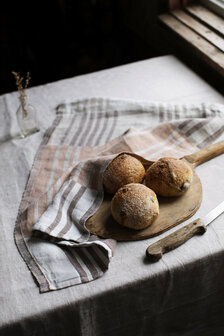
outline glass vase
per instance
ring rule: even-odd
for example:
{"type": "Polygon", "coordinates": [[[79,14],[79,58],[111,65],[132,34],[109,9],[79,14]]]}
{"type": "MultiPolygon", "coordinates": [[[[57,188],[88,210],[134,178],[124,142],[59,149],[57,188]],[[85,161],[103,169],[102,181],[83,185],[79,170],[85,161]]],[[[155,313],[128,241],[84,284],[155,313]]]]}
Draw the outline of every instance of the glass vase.
{"type": "Polygon", "coordinates": [[[16,113],[17,117],[17,121],[19,126],[20,132],[21,137],[23,138],[39,131],[39,128],[37,120],[36,109],[31,104],[27,103],[23,104],[20,104],[16,113]]]}

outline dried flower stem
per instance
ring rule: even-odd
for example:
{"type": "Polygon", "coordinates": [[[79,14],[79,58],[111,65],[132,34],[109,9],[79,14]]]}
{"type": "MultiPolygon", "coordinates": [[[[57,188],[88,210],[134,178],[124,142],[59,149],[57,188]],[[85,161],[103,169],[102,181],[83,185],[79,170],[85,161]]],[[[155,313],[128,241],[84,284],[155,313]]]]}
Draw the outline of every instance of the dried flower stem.
{"type": "Polygon", "coordinates": [[[24,78],[20,76],[20,73],[16,72],[12,72],[12,73],[14,76],[16,81],[16,85],[20,95],[20,100],[23,112],[23,116],[26,117],[28,113],[25,107],[26,103],[26,93],[25,91],[28,85],[31,78],[29,72],[27,72],[24,88],[23,85],[24,78]]]}

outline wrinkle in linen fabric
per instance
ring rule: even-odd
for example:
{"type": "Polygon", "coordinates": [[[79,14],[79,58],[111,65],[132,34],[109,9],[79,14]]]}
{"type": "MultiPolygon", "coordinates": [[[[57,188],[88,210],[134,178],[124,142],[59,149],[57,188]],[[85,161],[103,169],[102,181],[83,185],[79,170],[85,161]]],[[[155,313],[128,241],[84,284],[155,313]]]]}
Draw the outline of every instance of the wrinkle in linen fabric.
{"type": "Polygon", "coordinates": [[[102,182],[103,173],[110,161],[121,152],[127,152],[134,153],[148,160],[155,160],[163,156],[181,157],[191,153],[200,148],[202,144],[208,144],[217,139],[223,134],[224,122],[223,106],[196,105],[182,106],[168,104],[137,102],[93,98],[58,106],[57,111],[57,116],[51,128],[47,131],[35,158],[28,183],[21,203],[15,230],[15,239],[20,252],[38,283],[42,292],[53,290],[94,280],[103,275],[108,268],[116,243],[111,239],[104,239],[91,235],[85,227],[85,222],[100,206],[104,197],[102,182]],[[135,127],[141,124],[141,128],[135,127]]]}

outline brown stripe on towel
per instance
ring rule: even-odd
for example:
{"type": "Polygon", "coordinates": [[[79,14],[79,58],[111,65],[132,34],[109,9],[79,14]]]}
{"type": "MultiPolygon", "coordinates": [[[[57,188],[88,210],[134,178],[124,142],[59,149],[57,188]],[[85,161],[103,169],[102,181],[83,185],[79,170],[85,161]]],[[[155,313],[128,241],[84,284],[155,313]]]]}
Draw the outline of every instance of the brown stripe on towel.
{"type": "Polygon", "coordinates": [[[99,127],[100,122],[103,117],[103,114],[101,113],[97,113],[97,114],[95,118],[95,124],[93,128],[92,132],[89,133],[89,135],[86,139],[86,145],[88,146],[92,144],[94,137],[95,136],[97,131],[99,127]]]}
{"type": "MultiPolygon", "coordinates": [[[[101,258],[106,259],[108,259],[108,250],[101,245],[97,244],[95,245],[94,245],[98,250],[96,251],[100,250],[102,254],[101,258]]],[[[106,240],[102,241],[104,242],[101,241],[102,244],[107,245],[107,247],[111,248],[106,244],[106,240]]],[[[98,239],[95,239],[96,242],[97,240],[100,241],[99,237],[98,239]]],[[[116,245],[112,246],[115,247],[115,246],[116,245]]]]}
{"type": "Polygon", "coordinates": [[[71,131],[73,125],[77,118],[77,114],[74,114],[73,118],[72,119],[69,123],[69,125],[67,129],[65,131],[63,136],[61,140],[61,144],[67,144],[65,140],[67,138],[71,131]]]}
{"type": "Polygon", "coordinates": [[[168,105],[166,110],[167,112],[167,120],[169,121],[173,119],[173,115],[171,111],[170,112],[171,106],[168,105]]]}
{"type": "MultiPolygon", "coordinates": [[[[73,223],[72,220],[72,213],[74,210],[76,206],[76,205],[83,195],[86,189],[84,186],[81,186],[78,191],[74,196],[74,197],[71,202],[68,208],[67,213],[67,221],[65,225],[57,235],[58,237],[62,238],[70,229],[73,223]]],[[[62,215],[63,210],[62,206],[59,210],[62,215]]]]}
{"type": "Polygon", "coordinates": [[[111,127],[111,128],[108,135],[106,139],[106,143],[107,142],[112,138],[113,133],[115,130],[118,120],[118,112],[116,109],[114,112],[113,121],[111,127]]]}
{"type": "Polygon", "coordinates": [[[210,135],[206,138],[199,144],[198,145],[199,148],[202,148],[208,145],[212,142],[216,140],[222,134],[224,130],[224,126],[222,126],[212,134],[210,135]]]}
{"type": "Polygon", "coordinates": [[[97,104],[93,107],[95,108],[97,113],[96,114],[96,122],[94,127],[93,130],[89,136],[86,140],[86,144],[89,145],[93,145],[95,136],[96,136],[98,131],[100,128],[101,122],[104,117],[105,113],[106,112],[102,112],[103,106],[104,106],[104,102],[103,99],[99,99],[98,104],[97,104]]]}
{"type": "Polygon", "coordinates": [[[178,129],[180,129],[181,130],[191,122],[193,121],[190,119],[191,120],[187,120],[183,121],[180,125],[179,123],[178,129]]]}
{"type": "Polygon", "coordinates": [[[85,119],[80,130],[79,134],[76,139],[74,143],[73,142],[73,146],[74,144],[78,146],[80,146],[80,139],[84,134],[84,139],[87,135],[89,130],[89,119],[91,118],[91,114],[92,113],[84,111],[86,112],[82,112],[85,114],[85,119]]]}
{"type": "Polygon", "coordinates": [[[54,121],[51,127],[45,132],[43,140],[41,144],[41,148],[42,146],[46,146],[53,134],[56,130],[63,118],[63,117],[62,113],[61,115],[58,115],[54,121]]]}
{"type": "Polygon", "coordinates": [[[65,163],[65,157],[68,147],[62,146],[64,147],[61,147],[59,152],[57,158],[54,170],[52,170],[52,174],[51,178],[52,182],[51,185],[52,185],[57,181],[60,176],[62,171],[63,171],[64,161],[65,163]]]}
{"type": "Polygon", "coordinates": [[[180,114],[179,109],[177,105],[175,105],[174,110],[174,115],[175,119],[180,119],[180,114]]]}
{"type": "Polygon", "coordinates": [[[79,222],[79,223],[81,223],[79,224],[84,226],[84,225],[86,221],[90,216],[94,214],[94,213],[98,208],[102,202],[102,195],[98,194],[97,195],[93,203],[91,206],[82,217],[79,222]]]}
{"type": "Polygon", "coordinates": [[[81,263],[78,261],[76,256],[73,250],[73,248],[67,247],[62,247],[62,249],[75,269],[78,273],[81,280],[84,282],[90,281],[90,280],[87,275],[87,274],[83,268],[82,267],[81,263]]]}
{"type": "Polygon", "coordinates": [[[93,145],[94,146],[100,145],[99,144],[100,142],[103,136],[103,135],[107,129],[108,121],[109,117],[109,113],[107,111],[104,116],[104,123],[103,121],[102,129],[95,141],[93,145]]]}
{"type": "Polygon", "coordinates": [[[82,112],[85,114],[85,119],[83,123],[82,121],[82,126],[78,135],[75,141],[76,142],[72,144],[74,145],[75,143],[75,145],[80,146],[80,139],[84,134],[84,139],[88,133],[88,129],[89,125],[88,124],[90,117],[91,119],[91,114],[92,113],[84,111],[86,112],[82,112]]]}
{"type": "Polygon", "coordinates": [[[105,270],[108,269],[108,256],[106,256],[103,254],[97,244],[92,246],[91,245],[88,249],[96,263],[101,270],[105,270]]]}
{"type": "Polygon", "coordinates": [[[94,279],[98,277],[99,277],[99,273],[97,269],[90,259],[87,253],[86,252],[86,248],[79,247],[72,252],[79,256],[79,257],[85,265],[89,270],[93,278],[94,279]]]}
{"type": "Polygon", "coordinates": [[[196,131],[197,131],[204,126],[209,123],[211,119],[207,119],[209,120],[204,120],[195,124],[193,127],[183,134],[187,137],[188,137],[194,133],[196,131]]]}
{"type": "Polygon", "coordinates": [[[159,116],[159,122],[163,122],[165,118],[164,115],[164,107],[160,105],[156,108],[158,108],[159,116]]]}
{"type": "Polygon", "coordinates": [[[94,116],[91,112],[89,115],[89,119],[86,125],[86,128],[83,133],[78,143],[78,146],[82,146],[88,135],[90,131],[91,127],[93,123],[94,118],[95,114],[94,116]]]}
{"type": "Polygon", "coordinates": [[[61,197],[61,199],[58,210],[57,214],[54,220],[51,224],[46,230],[46,233],[50,234],[53,230],[58,224],[61,218],[62,214],[62,208],[65,202],[68,195],[75,185],[75,183],[74,181],[70,181],[68,185],[64,191],[61,197]]]}
{"type": "Polygon", "coordinates": [[[82,116],[81,117],[80,124],[79,122],[80,127],[75,133],[69,145],[77,145],[77,140],[80,134],[84,128],[85,126],[85,121],[87,114],[83,112],[82,116]]]}
{"type": "MultiPolygon", "coordinates": [[[[187,135],[188,137],[190,136],[201,129],[201,127],[209,122],[209,121],[205,122],[199,122],[190,128],[185,134],[181,131],[180,136],[182,136],[183,137],[183,142],[182,140],[181,145],[176,146],[179,147],[182,149],[182,150],[186,148],[186,149],[190,149],[190,147],[195,146],[190,140],[191,139],[185,138],[184,139],[183,135],[185,136],[187,135]]],[[[172,151],[173,150],[168,149],[161,153],[161,156],[172,154],[171,155],[176,155],[175,150],[176,149],[172,149],[174,150],[173,154],[172,151]]],[[[173,137],[175,138],[167,143],[168,146],[173,143],[173,140],[175,140],[176,137],[173,137]]],[[[150,153],[145,153],[146,156],[150,155],[148,154],[150,153]]],[[[176,128],[179,129],[179,127],[176,128]]],[[[186,124],[185,125],[186,127],[186,124]]]]}

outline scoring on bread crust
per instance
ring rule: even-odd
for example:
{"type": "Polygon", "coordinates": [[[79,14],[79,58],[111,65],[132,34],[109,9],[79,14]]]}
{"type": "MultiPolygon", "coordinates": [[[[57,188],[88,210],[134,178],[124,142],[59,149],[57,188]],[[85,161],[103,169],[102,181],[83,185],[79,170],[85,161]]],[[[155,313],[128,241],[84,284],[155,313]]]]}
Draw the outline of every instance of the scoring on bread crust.
{"type": "Polygon", "coordinates": [[[124,185],[131,183],[140,183],[143,181],[145,174],[145,169],[142,163],[136,158],[130,155],[126,154],[121,154],[114,159],[109,165],[106,169],[103,176],[103,183],[105,191],[109,193],[115,193],[118,189],[124,185]]]}
{"type": "Polygon", "coordinates": [[[117,191],[112,200],[111,205],[111,209],[112,215],[117,222],[121,225],[133,229],[138,230],[143,229],[147,227],[152,224],[157,217],[159,213],[159,206],[156,194],[155,195],[154,191],[142,184],[135,183],[131,183],[122,187],[117,191]]]}
{"type": "Polygon", "coordinates": [[[146,172],[145,181],[146,185],[153,190],[158,194],[165,197],[180,196],[184,194],[189,188],[192,182],[193,178],[193,172],[190,166],[183,160],[167,157],[165,157],[160,159],[156,162],[151,165],[146,172]]]}

